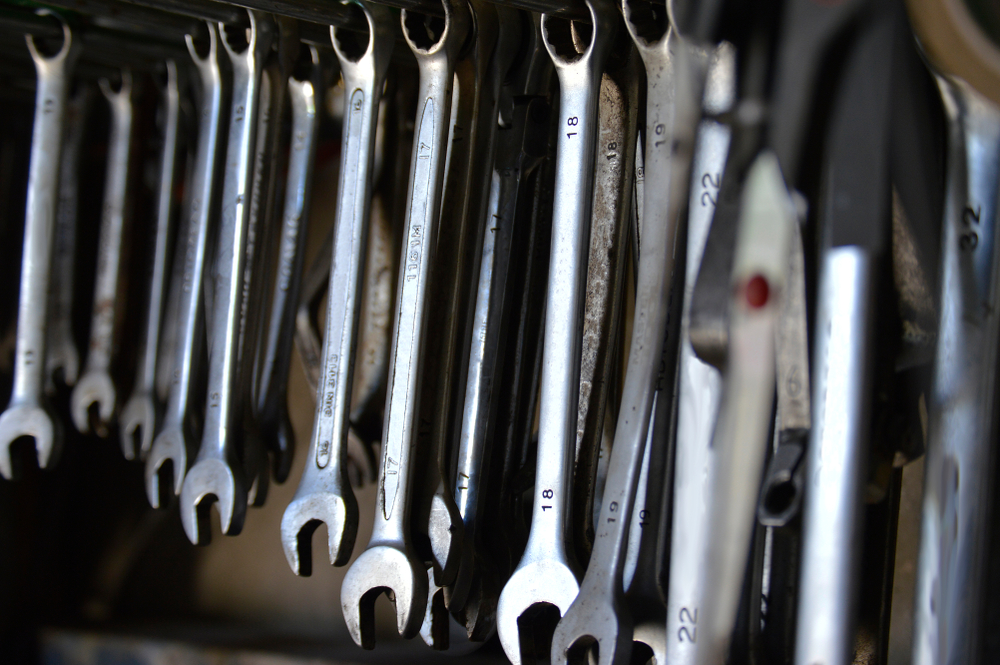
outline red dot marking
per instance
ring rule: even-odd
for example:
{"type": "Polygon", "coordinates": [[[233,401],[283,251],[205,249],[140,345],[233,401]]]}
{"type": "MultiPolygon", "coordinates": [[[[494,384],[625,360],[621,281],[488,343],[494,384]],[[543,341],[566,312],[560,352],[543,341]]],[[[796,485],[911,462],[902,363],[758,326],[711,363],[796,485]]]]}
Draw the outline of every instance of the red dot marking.
{"type": "Polygon", "coordinates": [[[769,284],[764,276],[757,274],[750,278],[747,283],[745,289],[745,298],[750,307],[755,309],[760,308],[767,304],[769,297],[769,284]]]}

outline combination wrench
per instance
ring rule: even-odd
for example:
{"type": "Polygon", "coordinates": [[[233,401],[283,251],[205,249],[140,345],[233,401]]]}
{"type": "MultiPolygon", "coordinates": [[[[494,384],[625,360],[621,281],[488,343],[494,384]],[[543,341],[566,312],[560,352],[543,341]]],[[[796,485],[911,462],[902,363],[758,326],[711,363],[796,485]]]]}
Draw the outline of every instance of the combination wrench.
{"type": "Polygon", "coordinates": [[[60,163],[59,196],[54,243],[51,281],[46,330],[46,376],[47,392],[53,394],[56,389],[56,377],[60,379],[63,385],[71,387],[75,384],[79,375],[80,358],[72,327],[72,312],[75,278],[74,274],[78,208],[78,173],[80,166],[80,153],[87,128],[87,120],[92,99],[92,87],[82,83],[67,104],[65,122],[65,136],[60,163]]]}
{"type": "Polygon", "coordinates": [[[0,473],[10,480],[18,469],[11,465],[10,444],[20,437],[33,437],[39,466],[47,468],[55,462],[61,450],[62,430],[44,396],[45,350],[45,303],[48,295],[65,112],[70,80],[78,52],[72,31],[57,14],[44,9],[38,11],[39,15],[56,17],[62,26],[63,42],[56,55],[47,56],[39,50],[32,35],[26,35],[25,39],[37,73],[36,99],[29,168],[17,326],[13,391],[7,407],[0,417],[0,473]]]}
{"type": "Polygon", "coordinates": [[[207,544],[210,537],[207,507],[200,504],[208,497],[215,497],[221,520],[222,533],[236,536],[242,528],[247,506],[247,494],[241,450],[241,387],[236,384],[239,367],[239,330],[243,282],[246,266],[246,250],[254,156],[254,142],[257,125],[262,62],[270,49],[273,33],[270,18],[265,14],[248,9],[249,25],[245,50],[239,54],[229,42],[225,24],[219,26],[223,46],[228,54],[233,70],[233,90],[215,267],[214,302],[211,327],[205,425],[198,456],[184,479],[181,495],[181,518],[187,536],[194,544],[207,544]]]}
{"type": "Polygon", "coordinates": [[[591,18],[589,36],[585,24],[571,23],[547,14],[542,17],[543,41],[554,65],[560,85],[557,155],[552,222],[552,238],[543,341],[539,431],[531,524],[526,547],[517,568],[501,592],[497,612],[498,634],[507,657],[516,665],[522,663],[520,617],[539,603],[554,604],[562,615],[579,592],[577,573],[567,553],[567,543],[572,536],[569,524],[579,386],[581,335],[593,182],[592,172],[597,131],[597,107],[601,76],[617,27],[618,15],[613,5],[603,0],[588,0],[587,5],[591,18]]]}
{"type": "Polygon", "coordinates": [[[998,210],[997,182],[1000,177],[1000,109],[958,75],[937,74],[949,122],[946,203],[942,242],[941,306],[933,393],[929,406],[929,422],[920,552],[918,568],[913,651],[914,664],[931,665],[941,662],[976,662],[973,649],[980,643],[978,609],[983,605],[984,541],[988,518],[983,502],[991,482],[987,475],[996,434],[995,415],[996,377],[994,372],[997,340],[1000,335],[996,317],[988,314],[996,308],[1000,242],[997,236],[998,210]]]}
{"type": "Polygon", "coordinates": [[[296,494],[284,513],[281,526],[282,545],[291,569],[298,575],[312,574],[311,537],[321,522],[327,525],[329,561],[334,565],[346,565],[353,549],[358,520],[358,506],[346,474],[346,464],[355,338],[358,328],[369,221],[376,126],[380,97],[393,45],[391,15],[384,6],[362,0],[353,2],[364,14],[369,27],[368,44],[359,44],[352,34],[331,27],[331,37],[344,80],[345,114],[343,123],[340,174],[332,250],[326,322],[322,353],[323,367],[317,391],[316,408],[306,465],[296,494]]]}
{"type": "Polygon", "coordinates": [[[151,448],[159,416],[154,394],[160,333],[167,286],[169,248],[173,237],[173,200],[179,142],[180,100],[177,63],[172,59],[164,62],[166,73],[166,81],[163,91],[163,134],[152,271],[150,282],[145,325],[140,344],[139,364],[132,395],[126,403],[120,418],[120,430],[122,451],[127,460],[135,458],[137,438],[139,443],[138,452],[144,459],[151,448]],[[142,437],[136,437],[137,429],[142,437]]]}
{"type": "Polygon", "coordinates": [[[666,662],[688,665],[694,664],[701,592],[698,573],[709,531],[710,481],[713,457],[712,436],[722,391],[722,378],[718,369],[700,359],[693,349],[688,333],[695,282],[699,271],[728,153],[730,129],[716,118],[732,109],[736,92],[736,54],[733,45],[724,43],[715,49],[708,64],[703,105],[705,119],[700,123],[692,171],[693,177],[688,206],[687,251],[679,352],[677,414],[673,485],[673,500],[669,560],[669,581],[667,585],[666,662]]]}
{"type": "Polygon", "coordinates": [[[667,328],[676,239],[686,203],[690,171],[700,110],[700,78],[692,64],[694,58],[685,43],[669,31],[653,44],[638,36],[631,21],[626,22],[647,69],[646,148],[644,152],[644,177],[660,185],[644,192],[644,204],[641,251],[639,258],[636,302],[631,344],[609,469],[591,558],[579,594],[558,625],[552,640],[552,662],[567,663],[573,651],[595,642],[601,664],[629,662],[633,635],[632,615],[624,594],[623,575],[637,482],[641,470],[667,328]]]}
{"type": "Polygon", "coordinates": [[[172,475],[172,488],[174,496],[181,493],[196,435],[192,430],[191,403],[204,337],[204,312],[202,296],[211,217],[215,210],[223,97],[223,81],[218,59],[218,35],[214,25],[207,23],[208,49],[204,57],[198,53],[191,35],[186,35],[186,44],[199,75],[201,87],[201,103],[197,144],[192,173],[188,215],[178,247],[182,263],[178,297],[177,336],[169,394],[161,431],[156,435],[146,462],[145,473],[147,495],[152,507],[161,507],[161,470],[168,461],[172,475]]]}
{"type": "Polygon", "coordinates": [[[428,329],[427,290],[441,204],[456,58],[470,30],[470,15],[464,1],[445,0],[442,4],[446,16],[442,19],[405,10],[400,14],[404,37],[417,60],[420,71],[415,135],[411,162],[404,237],[399,280],[379,472],[379,486],[372,537],[367,548],[348,570],[341,587],[341,603],[347,625],[354,641],[365,648],[374,648],[374,602],[385,591],[394,599],[398,632],[407,639],[416,635],[423,620],[428,591],[427,570],[414,549],[410,535],[411,489],[418,425],[419,403],[418,389],[425,336],[428,329]]]}
{"type": "Polygon", "coordinates": [[[108,158],[92,311],[89,348],[83,374],[73,391],[71,399],[71,414],[77,430],[87,434],[93,425],[98,436],[107,437],[116,404],[117,392],[111,373],[117,321],[120,317],[120,292],[123,252],[123,238],[126,223],[132,142],[134,105],[131,71],[122,69],[120,89],[115,93],[106,77],[98,81],[101,91],[111,107],[112,124],[108,150],[108,158]],[[96,403],[97,419],[92,422],[92,409],[96,403]]]}

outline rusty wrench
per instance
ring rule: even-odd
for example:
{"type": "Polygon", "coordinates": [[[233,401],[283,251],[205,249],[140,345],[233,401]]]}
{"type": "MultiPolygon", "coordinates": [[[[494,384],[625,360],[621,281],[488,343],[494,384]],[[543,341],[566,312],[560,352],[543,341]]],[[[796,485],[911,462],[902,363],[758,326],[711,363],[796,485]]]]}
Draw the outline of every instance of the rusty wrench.
{"type": "Polygon", "coordinates": [[[133,137],[132,132],[134,108],[132,76],[129,70],[122,69],[120,90],[114,92],[107,78],[100,79],[99,85],[111,108],[112,122],[104,196],[104,204],[100,231],[89,349],[83,374],[73,391],[71,401],[72,418],[78,431],[86,434],[94,424],[100,436],[106,436],[115,410],[117,391],[110,373],[115,339],[116,322],[120,315],[120,284],[130,172],[129,163],[133,137]],[[92,423],[90,409],[97,403],[99,421],[92,423]]]}
{"type": "Polygon", "coordinates": [[[404,35],[419,64],[420,74],[416,131],[411,162],[407,212],[392,346],[393,353],[384,422],[378,499],[372,537],[367,548],[346,573],[341,589],[341,604],[348,627],[355,642],[366,648],[374,648],[374,599],[387,590],[394,595],[398,632],[405,637],[415,636],[423,619],[428,590],[426,568],[416,555],[410,536],[411,487],[418,419],[420,364],[427,325],[426,291],[436,238],[443,184],[455,60],[469,30],[470,17],[465,2],[444,1],[445,19],[439,19],[404,10],[401,16],[404,35]]]}
{"type": "Polygon", "coordinates": [[[157,206],[156,231],[146,324],[140,346],[139,366],[132,395],[123,409],[121,416],[121,444],[125,458],[131,460],[136,454],[136,429],[141,433],[139,452],[144,459],[151,448],[157,423],[158,407],[154,399],[157,356],[167,284],[169,246],[173,236],[173,195],[179,140],[180,99],[177,64],[173,59],[164,62],[166,73],[166,81],[163,92],[164,127],[157,206]]]}
{"type": "Polygon", "coordinates": [[[282,544],[291,569],[298,575],[311,574],[311,535],[322,521],[328,528],[328,556],[332,565],[345,565],[353,548],[358,522],[358,506],[345,472],[355,337],[358,328],[371,199],[375,136],[379,101],[393,43],[390,12],[381,5],[358,0],[354,4],[362,10],[369,26],[367,47],[356,43],[351,35],[331,27],[331,37],[345,83],[345,108],[339,185],[324,341],[315,415],[306,464],[296,495],[285,511],[281,524],[282,544]]]}
{"type": "MultiPolygon", "coordinates": [[[[15,360],[13,392],[7,408],[0,417],[0,473],[6,478],[14,477],[9,444],[23,436],[33,437],[39,465],[44,468],[54,463],[61,449],[61,429],[43,395],[45,364],[45,310],[50,274],[64,117],[70,77],[78,53],[71,29],[61,20],[64,43],[54,56],[47,57],[37,48],[32,35],[25,37],[38,77],[26,207],[15,360]]],[[[59,16],[47,10],[39,10],[40,15],[59,16]]]]}
{"type": "Polygon", "coordinates": [[[241,531],[246,510],[247,492],[240,452],[240,386],[236,385],[239,360],[239,329],[252,179],[262,62],[270,48],[273,34],[270,18],[265,14],[247,9],[250,22],[246,49],[241,53],[236,52],[225,34],[226,26],[219,24],[223,44],[233,68],[233,91],[215,270],[215,290],[211,339],[205,425],[198,456],[184,480],[181,495],[181,518],[187,536],[194,544],[206,544],[209,538],[207,506],[200,506],[206,497],[214,496],[218,504],[223,534],[236,535],[241,531]]]}

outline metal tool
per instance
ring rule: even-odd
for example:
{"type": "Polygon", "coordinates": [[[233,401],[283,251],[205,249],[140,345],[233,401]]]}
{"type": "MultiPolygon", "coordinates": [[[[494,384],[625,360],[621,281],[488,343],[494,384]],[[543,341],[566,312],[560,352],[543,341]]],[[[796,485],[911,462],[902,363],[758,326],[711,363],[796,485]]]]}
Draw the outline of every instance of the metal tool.
{"type": "Polygon", "coordinates": [[[202,298],[209,228],[217,199],[215,195],[218,169],[223,95],[223,84],[218,58],[218,37],[215,26],[209,23],[207,27],[208,49],[204,57],[198,53],[191,35],[186,38],[187,47],[198,72],[202,92],[197,146],[194,159],[188,217],[184,224],[182,240],[178,244],[178,252],[183,255],[177,322],[177,339],[170,392],[161,430],[156,436],[146,462],[145,473],[147,495],[153,507],[161,507],[161,467],[170,462],[173,494],[179,495],[182,489],[190,455],[194,451],[196,434],[191,428],[191,401],[194,397],[193,382],[198,373],[204,334],[204,314],[202,298]]]}
{"type": "Polygon", "coordinates": [[[132,76],[129,70],[122,69],[120,89],[115,93],[107,77],[98,81],[101,91],[111,107],[112,124],[109,142],[103,209],[99,241],[89,346],[84,372],[72,393],[71,412],[75,426],[82,433],[90,433],[92,425],[99,436],[106,437],[115,411],[117,392],[111,373],[116,327],[121,316],[120,309],[121,301],[119,288],[123,255],[123,238],[128,211],[129,187],[134,108],[132,76]]]}
{"type": "Polygon", "coordinates": [[[675,252],[674,245],[686,200],[697,125],[700,115],[700,74],[692,64],[688,47],[668,31],[656,44],[639,37],[630,21],[626,23],[647,69],[646,148],[644,154],[644,177],[660,184],[644,193],[644,219],[638,272],[635,316],[625,381],[594,548],[579,594],[557,627],[552,644],[552,662],[568,662],[571,651],[589,646],[587,641],[596,642],[599,663],[628,662],[631,653],[633,620],[624,596],[623,571],[637,483],[640,474],[666,334],[675,252]]]}
{"type": "Polygon", "coordinates": [[[795,663],[804,665],[820,662],[836,665],[850,663],[853,657],[864,498],[873,394],[874,348],[878,276],[890,241],[890,180],[888,170],[890,99],[885,93],[895,73],[893,41],[902,38],[903,13],[891,5],[877,13],[861,30],[846,63],[827,136],[826,192],[837,205],[822,205],[825,240],[820,260],[813,364],[813,426],[807,450],[795,652],[795,663]]]}
{"type": "Polygon", "coordinates": [[[602,76],[598,109],[598,147],[594,173],[593,196],[582,337],[571,515],[575,558],[579,561],[589,560],[595,536],[595,505],[600,506],[614,426],[614,413],[608,418],[609,403],[615,403],[620,381],[617,376],[626,263],[631,223],[635,149],[634,137],[637,125],[640,63],[627,36],[619,34],[602,76]]]}
{"type": "Polygon", "coordinates": [[[521,664],[521,616],[535,605],[548,602],[565,613],[579,590],[576,571],[567,554],[572,467],[579,385],[580,337],[584,304],[583,291],[590,224],[592,183],[591,166],[594,162],[597,127],[597,105],[601,73],[616,31],[617,11],[605,0],[590,0],[587,4],[592,19],[588,45],[583,26],[545,15],[542,19],[543,38],[561,84],[550,271],[547,292],[536,474],[531,527],[526,548],[518,566],[501,593],[497,613],[498,632],[506,655],[516,665],[521,664]]]}
{"type": "Polygon", "coordinates": [[[759,486],[772,418],[775,365],[774,339],[793,226],[797,221],[775,154],[765,150],[755,159],[746,178],[737,235],[732,278],[728,363],[725,371],[723,393],[711,446],[714,452],[709,523],[718,534],[725,534],[726,546],[715,546],[715,538],[708,537],[698,572],[701,595],[698,620],[696,663],[716,665],[725,661],[733,630],[749,551],[759,486]]]}
{"type": "Polygon", "coordinates": [[[937,77],[949,121],[945,220],[941,244],[942,252],[940,312],[933,392],[929,395],[927,452],[914,623],[913,662],[918,665],[952,662],[975,663],[983,657],[975,651],[982,638],[980,609],[985,601],[983,584],[988,515],[983,501],[988,501],[995,441],[996,353],[999,331],[996,317],[989,314],[996,307],[1000,243],[997,234],[999,216],[997,184],[1000,179],[1000,109],[959,76],[941,74],[937,77]]]}
{"type": "Polygon", "coordinates": [[[39,50],[32,35],[25,36],[28,49],[34,62],[38,78],[26,207],[13,388],[11,398],[0,419],[0,474],[9,479],[16,476],[10,453],[10,444],[22,436],[33,437],[39,465],[46,469],[58,459],[62,443],[60,423],[54,416],[43,394],[45,365],[45,305],[49,285],[64,118],[70,78],[78,51],[70,27],[56,14],[44,9],[37,12],[42,16],[55,16],[61,22],[63,41],[58,52],[49,58],[39,50]]]}
{"type": "Polygon", "coordinates": [[[675,449],[666,628],[666,662],[689,665],[695,661],[701,590],[698,585],[702,578],[698,574],[710,525],[708,512],[711,501],[712,435],[722,391],[722,379],[718,369],[701,360],[695,353],[688,336],[691,303],[729,147],[730,129],[715,118],[732,108],[736,91],[736,52],[731,44],[723,43],[712,54],[708,67],[703,104],[706,117],[699,126],[689,198],[684,300],[680,334],[677,420],[675,449]]]}
{"type": "Polygon", "coordinates": [[[151,448],[158,421],[158,406],[154,400],[157,355],[167,286],[168,254],[173,237],[173,201],[179,139],[180,106],[177,64],[172,60],[165,61],[166,79],[163,95],[164,130],[160,167],[155,239],[146,324],[140,344],[139,365],[132,394],[121,413],[121,444],[125,458],[131,460],[136,454],[136,430],[140,433],[138,451],[144,459],[151,448]]]}
{"type": "Polygon", "coordinates": [[[378,495],[372,536],[367,548],[348,570],[341,587],[341,603],[347,625],[355,642],[366,648],[374,648],[374,601],[388,590],[394,599],[398,632],[407,639],[417,633],[423,619],[428,590],[425,565],[417,557],[410,538],[411,488],[419,409],[418,382],[429,313],[425,307],[430,265],[433,260],[443,185],[455,61],[469,31],[470,18],[465,3],[443,2],[446,15],[443,23],[425,15],[404,11],[401,16],[404,36],[416,58],[420,72],[417,113],[399,283],[382,442],[378,495]]]}
{"type": "Polygon", "coordinates": [[[57,377],[65,386],[74,386],[79,375],[80,358],[72,327],[72,312],[75,278],[74,274],[76,245],[80,156],[92,99],[92,86],[80,83],[77,91],[69,101],[65,112],[65,135],[60,163],[59,188],[59,201],[57,209],[50,292],[46,328],[46,381],[48,394],[55,394],[57,377]]]}
{"type": "Polygon", "coordinates": [[[239,328],[243,281],[246,264],[246,239],[249,214],[262,62],[270,48],[273,35],[271,20],[265,15],[248,9],[250,23],[246,47],[240,54],[230,43],[223,24],[219,26],[223,44],[233,68],[233,91],[215,270],[215,291],[211,337],[205,425],[198,456],[185,478],[181,494],[181,517],[187,536],[194,544],[206,544],[210,538],[207,510],[201,504],[208,497],[215,497],[224,534],[237,535],[242,528],[247,499],[243,462],[238,455],[241,447],[239,425],[242,421],[240,386],[236,385],[239,361],[239,328]]]}
{"type": "Polygon", "coordinates": [[[360,43],[334,28],[330,31],[344,79],[345,113],[338,196],[323,354],[323,365],[307,461],[299,487],[282,520],[282,544],[290,566],[297,575],[311,574],[311,536],[321,522],[327,524],[329,561],[334,565],[345,565],[353,549],[358,519],[358,507],[346,475],[346,458],[355,335],[358,328],[371,195],[376,121],[382,87],[393,43],[389,11],[378,5],[359,0],[356,4],[364,13],[371,30],[366,44],[360,43]]]}

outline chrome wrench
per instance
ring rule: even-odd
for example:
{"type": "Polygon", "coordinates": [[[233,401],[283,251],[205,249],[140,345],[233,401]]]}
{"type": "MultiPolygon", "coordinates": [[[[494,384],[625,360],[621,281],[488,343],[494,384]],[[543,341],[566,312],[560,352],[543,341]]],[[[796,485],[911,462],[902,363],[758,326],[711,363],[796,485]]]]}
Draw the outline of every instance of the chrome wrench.
{"type": "Polygon", "coordinates": [[[214,25],[207,23],[208,51],[204,58],[197,52],[192,35],[186,35],[186,44],[199,75],[201,86],[201,108],[199,114],[199,129],[191,184],[188,217],[184,226],[184,235],[176,250],[183,255],[178,309],[177,338],[169,396],[161,430],[156,436],[146,462],[145,473],[147,496],[153,508],[161,507],[161,468],[169,461],[171,465],[173,494],[180,495],[196,435],[191,429],[191,404],[193,385],[204,337],[204,313],[202,299],[207,248],[217,181],[223,97],[223,83],[218,58],[218,36],[214,25]]]}
{"type": "Polygon", "coordinates": [[[560,101],[550,269],[543,340],[539,438],[532,519],[526,548],[517,568],[501,592],[497,613],[498,633],[506,655],[516,665],[521,663],[521,630],[518,621],[524,613],[539,603],[553,604],[564,614],[580,589],[576,572],[566,551],[570,534],[569,516],[579,384],[579,370],[585,277],[592,201],[592,177],[597,129],[597,106],[601,75],[616,29],[618,16],[614,6],[604,0],[588,0],[587,5],[592,19],[588,45],[584,27],[546,14],[542,19],[543,40],[555,67],[560,85],[560,101]]]}
{"type": "Polygon", "coordinates": [[[667,328],[668,309],[675,252],[674,245],[686,201],[698,119],[701,83],[687,45],[668,31],[655,45],[639,37],[629,20],[629,29],[647,68],[646,149],[644,153],[644,176],[659,184],[644,193],[642,244],[639,260],[635,314],[630,351],[609,469],[592,556],[578,596],[557,626],[552,643],[552,662],[568,662],[571,652],[596,641],[600,664],[628,662],[631,654],[633,624],[629,605],[625,600],[623,581],[625,557],[638,477],[641,470],[667,328]]]}
{"type": "Polygon", "coordinates": [[[157,424],[158,408],[154,394],[159,340],[167,288],[168,255],[173,233],[173,198],[179,140],[180,98],[177,65],[173,59],[164,62],[166,73],[166,81],[163,96],[164,125],[156,219],[152,274],[150,279],[148,307],[146,314],[146,324],[140,344],[139,364],[132,395],[123,409],[120,420],[121,448],[126,459],[134,459],[136,452],[136,431],[140,431],[139,454],[144,459],[151,448],[157,424]]]}
{"type": "Polygon", "coordinates": [[[33,36],[26,34],[25,39],[37,72],[36,106],[32,137],[18,312],[13,391],[7,408],[0,417],[0,474],[9,479],[15,476],[9,445],[22,436],[33,437],[39,465],[45,469],[55,463],[61,449],[62,431],[44,396],[45,348],[45,306],[49,285],[63,127],[69,83],[78,51],[71,29],[57,14],[43,9],[38,14],[59,17],[63,34],[63,44],[54,56],[48,57],[38,50],[33,36]]]}
{"type": "Polygon", "coordinates": [[[358,328],[371,199],[376,121],[382,87],[393,45],[391,14],[384,6],[359,0],[352,5],[362,10],[369,27],[367,46],[357,43],[352,34],[331,27],[331,37],[344,80],[345,109],[338,194],[325,333],[322,352],[323,368],[317,393],[316,408],[306,465],[296,495],[285,511],[281,524],[282,544],[291,569],[298,575],[311,575],[311,537],[321,522],[327,524],[329,561],[334,565],[346,565],[354,546],[358,520],[358,506],[346,474],[346,460],[355,337],[358,328]]]}
{"type": "Polygon", "coordinates": [[[121,317],[119,291],[123,253],[123,238],[127,212],[134,107],[132,77],[129,70],[122,69],[120,89],[115,93],[106,77],[98,81],[101,91],[111,107],[112,125],[109,141],[102,221],[100,230],[89,348],[83,374],[73,391],[71,399],[71,413],[76,428],[82,433],[88,433],[94,425],[98,435],[106,438],[116,405],[117,391],[110,373],[113,354],[117,321],[121,317]],[[91,409],[96,403],[98,420],[91,423],[91,409]]]}
{"type": "Polygon", "coordinates": [[[443,20],[405,10],[400,15],[405,39],[417,59],[420,75],[416,129],[410,171],[410,182],[392,347],[393,351],[384,422],[379,477],[379,490],[372,536],[367,548],[348,570],[341,587],[341,605],[354,642],[369,649],[374,647],[374,604],[377,597],[388,590],[394,599],[398,632],[407,639],[417,633],[423,619],[428,590],[426,567],[417,557],[410,538],[411,487],[419,408],[418,383],[424,338],[427,331],[426,291],[440,211],[455,61],[469,29],[470,18],[464,2],[445,1],[443,20]]]}
{"type": "Polygon", "coordinates": [[[184,480],[181,495],[181,518],[187,536],[194,544],[207,544],[210,536],[206,506],[200,505],[210,495],[217,500],[223,534],[236,536],[242,528],[247,502],[247,489],[240,457],[241,387],[235,384],[239,361],[239,328],[249,214],[262,61],[270,49],[273,33],[270,17],[254,10],[247,10],[249,21],[246,49],[241,53],[234,51],[221,23],[222,42],[233,68],[233,91],[215,270],[215,290],[209,358],[209,367],[205,425],[198,456],[184,480]]]}
{"type": "Polygon", "coordinates": [[[58,373],[64,386],[74,386],[79,376],[80,357],[72,329],[72,311],[75,277],[74,273],[78,207],[78,173],[80,166],[80,153],[87,126],[87,118],[92,98],[92,87],[82,84],[67,105],[65,136],[60,163],[59,190],[50,292],[46,331],[46,371],[47,393],[55,393],[55,379],[58,373]]]}
{"type": "Polygon", "coordinates": [[[698,571],[703,562],[704,545],[709,532],[710,482],[713,459],[712,436],[722,392],[722,378],[718,369],[700,359],[693,349],[688,333],[691,304],[729,148],[730,129],[715,118],[733,108],[736,91],[736,54],[733,45],[722,43],[714,52],[709,63],[703,105],[706,117],[699,126],[689,203],[686,277],[679,354],[678,398],[673,487],[673,497],[667,593],[666,644],[666,662],[689,665],[695,662],[696,644],[701,593],[698,571]]]}

